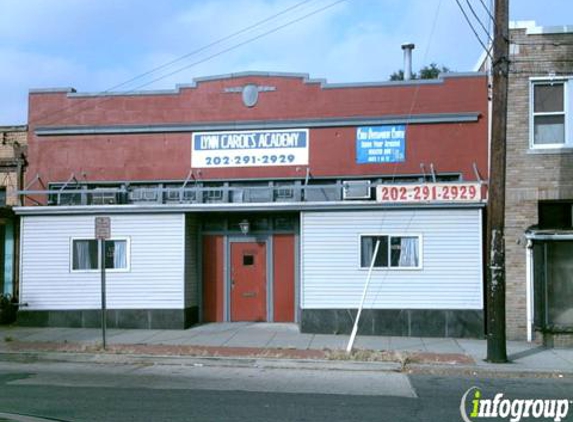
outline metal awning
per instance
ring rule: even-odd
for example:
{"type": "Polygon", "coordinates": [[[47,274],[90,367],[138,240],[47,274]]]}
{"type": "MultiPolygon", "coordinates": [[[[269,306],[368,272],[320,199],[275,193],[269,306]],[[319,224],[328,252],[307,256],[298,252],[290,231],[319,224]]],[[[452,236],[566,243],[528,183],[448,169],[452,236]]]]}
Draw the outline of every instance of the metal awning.
{"type": "Polygon", "coordinates": [[[573,230],[563,229],[543,229],[531,228],[525,231],[525,235],[526,239],[531,240],[573,240],[573,230]]]}
{"type": "Polygon", "coordinates": [[[45,206],[22,206],[13,208],[16,214],[22,216],[45,215],[108,214],[171,213],[227,212],[273,212],[296,211],[335,211],[358,210],[435,209],[473,209],[485,207],[485,202],[473,203],[451,203],[441,204],[423,203],[401,204],[381,204],[374,201],[323,201],[325,202],[244,203],[156,204],[95,205],[45,206]]]}

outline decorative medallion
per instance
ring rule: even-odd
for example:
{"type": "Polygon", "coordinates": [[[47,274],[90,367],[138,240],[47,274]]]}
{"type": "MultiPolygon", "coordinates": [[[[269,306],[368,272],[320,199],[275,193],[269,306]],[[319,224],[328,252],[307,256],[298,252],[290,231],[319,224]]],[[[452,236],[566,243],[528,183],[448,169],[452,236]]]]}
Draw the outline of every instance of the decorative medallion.
{"type": "Polygon", "coordinates": [[[248,84],[241,87],[233,87],[225,88],[224,91],[226,93],[242,93],[242,100],[244,105],[249,108],[253,107],[257,104],[259,97],[259,92],[266,92],[275,91],[277,87],[271,86],[260,86],[253,84],[248,84]]]}

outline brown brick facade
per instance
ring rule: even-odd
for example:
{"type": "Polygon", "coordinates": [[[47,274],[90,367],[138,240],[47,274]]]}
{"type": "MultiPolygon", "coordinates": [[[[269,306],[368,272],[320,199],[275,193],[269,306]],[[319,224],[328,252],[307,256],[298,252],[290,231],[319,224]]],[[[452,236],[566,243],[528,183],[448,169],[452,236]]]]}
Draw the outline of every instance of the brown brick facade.
{"type": "Polygon", "coordinates": [[[0,189],[6,189],[6,205],[13,206],[18,204],[18,198],[16,192],[18,189],[18,184],[24,170],[27,145],[27,126],[0,126],[0,189]]]}
{"type": "Polygon", "coordinates": [[[527,334],[526,313],[526,242],[524,233],[527,228],[538,223],[538,201],[542,200],[573,199],[573,149],[545,150],[530,150],[530,77],[573,76],[573,33],[549,33],[533,34],[522,28],[511,29],[510,39],[511,45],[507,139],[506,217],[506,271],[507,287],[506,310],[508,339],[525,339],[527,334]]]}

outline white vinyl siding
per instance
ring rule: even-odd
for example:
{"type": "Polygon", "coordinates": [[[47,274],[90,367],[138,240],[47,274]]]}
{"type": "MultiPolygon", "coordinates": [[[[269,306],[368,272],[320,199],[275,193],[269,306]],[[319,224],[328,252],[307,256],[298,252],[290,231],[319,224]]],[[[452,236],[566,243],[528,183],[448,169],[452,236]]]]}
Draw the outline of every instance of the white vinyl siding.
{"type": "MultiPolygon", "coordinates": [[[[130,249],[129,271],[106,271],[107,303],[108,309],[182,309],[184,305],[184,243],[185,231],[183,214],[158,214],[154,215],[111,215],[111,237],[129,239],[130,249]]],[[[81,272],[71,271],[70,262],[71,239],[88,239],[94,237],[94,216],[24,216],[21,221],[21,277],[20,281],[21,301],[28,304],[27,310],[51,310],[100,309],[100,275],[99,271],[81,272]]]]}
{"type": "Polygon", "coordinates": [[[346,309],[357,308],[361,298],[368,271],[360,267],[360,235],[376,233],[401,236],[420,236],[421,269],[413,270],[376,268],[373,272],[370,286],[365,303],[365,308],[384,309],[483,309],[482,270],[482,218],[480,209],[437,209],[426,210],[357,211],[347,212],[306,212],[302,214],[301,241],[301,273],[302,277],[301,304],[302,309],[346,309]]]}

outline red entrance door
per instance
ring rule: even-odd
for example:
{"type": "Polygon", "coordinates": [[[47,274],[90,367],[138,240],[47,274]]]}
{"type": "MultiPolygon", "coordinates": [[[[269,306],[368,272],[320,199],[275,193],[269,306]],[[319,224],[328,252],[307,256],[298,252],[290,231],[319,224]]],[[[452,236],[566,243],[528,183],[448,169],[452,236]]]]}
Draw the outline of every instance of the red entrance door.
{"type": "Polygon", "coordinates": [[[262,242],[231,242],[231,321],[266,321],[266,244],[262,242]]]}

